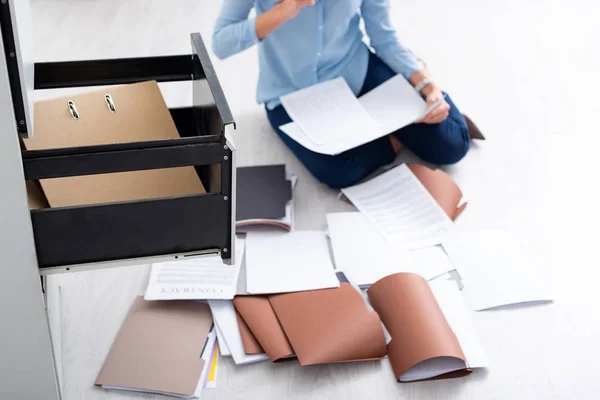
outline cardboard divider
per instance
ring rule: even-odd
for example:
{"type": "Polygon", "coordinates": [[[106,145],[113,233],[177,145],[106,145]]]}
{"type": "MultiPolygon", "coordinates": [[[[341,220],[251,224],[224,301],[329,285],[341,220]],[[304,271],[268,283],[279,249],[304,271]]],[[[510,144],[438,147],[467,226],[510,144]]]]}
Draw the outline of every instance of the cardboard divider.
{"type": "MultiPolygon", "coordinates": [[[[35,102],[35,113],[36,135],[32,138],[23,140],[24,147],[29,151],[36,150],[70,148],[172,139],[180,138],[179,134],[156,81],[149,81],[134,84],[108,88],[70,96],[35,102]]],[[[39,180],[50,207],[61,207],[188,195],[206,193],[203,184],[192,166],[174,168],[148,169],[141,171],[120,170],[111,174],[97,174],[81,176],[71,176],[39,180]]],[[[81,156],[73,155],[71,160],[81,156]]]]}

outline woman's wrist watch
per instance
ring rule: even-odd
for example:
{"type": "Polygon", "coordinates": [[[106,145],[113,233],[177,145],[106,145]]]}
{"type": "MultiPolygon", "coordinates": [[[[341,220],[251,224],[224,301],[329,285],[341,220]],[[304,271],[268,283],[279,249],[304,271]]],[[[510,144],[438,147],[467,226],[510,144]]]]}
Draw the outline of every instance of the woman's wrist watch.
{"type": "Polygon", "coordinates": [[[428,85],[433,82],[428,79],[429,78],[424,78],[414,87],[417,92],[417,93],[421,94],[422,90],[428,85]]]}

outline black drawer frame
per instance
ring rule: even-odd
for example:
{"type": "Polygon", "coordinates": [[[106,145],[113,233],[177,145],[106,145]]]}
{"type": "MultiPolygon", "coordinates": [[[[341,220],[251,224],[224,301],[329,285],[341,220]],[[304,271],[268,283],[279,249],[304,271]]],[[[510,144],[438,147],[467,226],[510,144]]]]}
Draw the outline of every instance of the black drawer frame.
{"type": "Polygon", "coordinates": [[[210,250],[218,250],[225,262],[232,263],[234,246],[235,172],[233,153],[225,134],[227,125],[235,127],[234,120],[200,34],[191,34],[192,53],[188,55],[102,60],[35,63],[35,90],[88,86],[123,84],[152,80],[160,82],[193,81],[194,103],[191,107],[175,108],[170,110],[181,137],[177,139],[31,151],[22,151],[25,179],[30,180],[187,166],[195,166],[206,187],[211,186],[209,169],[220,164],[220,180],[217,191],[198,195],[92,205],[31,210],[31,216],[40,271],[51,268],[169,255],[200,253],[210,250]],[[206,82],[213,102],[206,104],[206,82]]]}

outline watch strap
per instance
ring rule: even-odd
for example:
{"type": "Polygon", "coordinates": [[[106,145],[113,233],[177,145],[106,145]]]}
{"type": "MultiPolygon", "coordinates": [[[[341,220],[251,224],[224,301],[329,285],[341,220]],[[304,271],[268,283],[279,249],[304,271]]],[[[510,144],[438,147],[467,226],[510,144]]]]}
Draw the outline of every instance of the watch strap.
{"type": "Polygon", "coordinates": [[[429,79],[425,78],[419,82],[415,87],[415,90],[419,93],[429,84],[432,82],[429,79]]]}

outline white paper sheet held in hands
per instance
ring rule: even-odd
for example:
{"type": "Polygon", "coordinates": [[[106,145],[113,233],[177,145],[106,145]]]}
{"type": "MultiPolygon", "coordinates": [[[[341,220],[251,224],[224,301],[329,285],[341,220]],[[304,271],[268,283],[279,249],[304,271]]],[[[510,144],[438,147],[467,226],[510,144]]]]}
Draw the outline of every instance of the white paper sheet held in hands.
{"type": "MultiPolygon", "coordinates": [[[[294,122],[278,127],[286,134],[306,148],[315,152],[330,155],[335,155],[369,142],[391,133],[424,117],[428,112],[441,104],[441,100],[428,108],[426,103],[407,80],[401,75],[397,75],[364,95],[357,99],[350,93],[370,118],[370,125],[365,127],[367,121],[362,112],[354,111],[354,107],[350,107],[346,104],[351,100],[347,99],[337,107],[343,110],[332,114],[325,107],[311,109],[311,113],[301,119],[289,112],[285,104],[286,95],[280,99],[294,122]],[[324,129],[319,132],[320,140],[314,140],[312,136],[304,126],[304,119],[312,122],[325,120],[326,132],[324,129]],[[347,112],[343,111],[344,106],[348,108],[347,112]]],[[[330,81],[315,85],[309,89],[313,92],[323,91],[322,87],[327,87],[330,81]]],[[[329,98],[328,103],[340,100],[337,98],[329,98]]],[[[295,96],[294,92],[287,96],[295,96]]],[[[341,81],[347,86],[346,81],[341,81]]]]}
{"type": "Polygon", "coordinates": [[[244,240],[236,239],[236,262],[233,266],[224,264],[220,256],[182,260],[153,264],[147,289],[144,298],[146,300],[193,300],[216,299],[232,299],[235,295],[240,268],[244,254],[244,240]]]}
{"type": "Polygon", "coordinates": [[[350,275],[354,283],[362,288],[366,288],[380,279],[388,275],[399,272],[410,272],[418,274],[428,281],[454,269],[452,264],[441,246],[432,246],[410,251],[397,250],[389,244],[381,233],[367,219],[361,212],[343,212],[327,214],[327,225],[333,253],[336,270],[342,270],[350,275]]]}
{"type": "Polygon", "coordinates": [[[552,294],[540,281],[539,272],[533,259],[529,257],[521,246],[506,232],[494,230],[489,231],[463,232],[445,241],[443,246],[456,268],[460,276],[464,287],[462,291],[471,308],[477,311],[518,304],[527,304],[549,302],[553,300],[552,294]]]}
{"type": "Polygon", "coordinates": [[[447,215],[423,185],[404,163],[368,181],[342,190],[344,194],[366,217],[379,231],[395,249],[410,250],[440,244],[453,230],[453,223],[447,215]]]}
{"type": "Polygon", "coordinates": [[[246,258],[245,263],[247,292],[253,294],[262,294],[292,292],[339,287],[339,283],[330,259],[328,242],[325,233],[321,231],[295,231],[290,233],[270,232],[248,232],[246,239],[246,258]]]}
{"type": "Polygon", "coordinates": [[[367,113],[343,78],[336,78],[297,91],[281,97],[281,102],[287,113],[303,132],[309,137],[311,141],[319,145],[342,140],[346,138],[360,135],[365,131],[382,128],[379,124],[367,113]]]}

